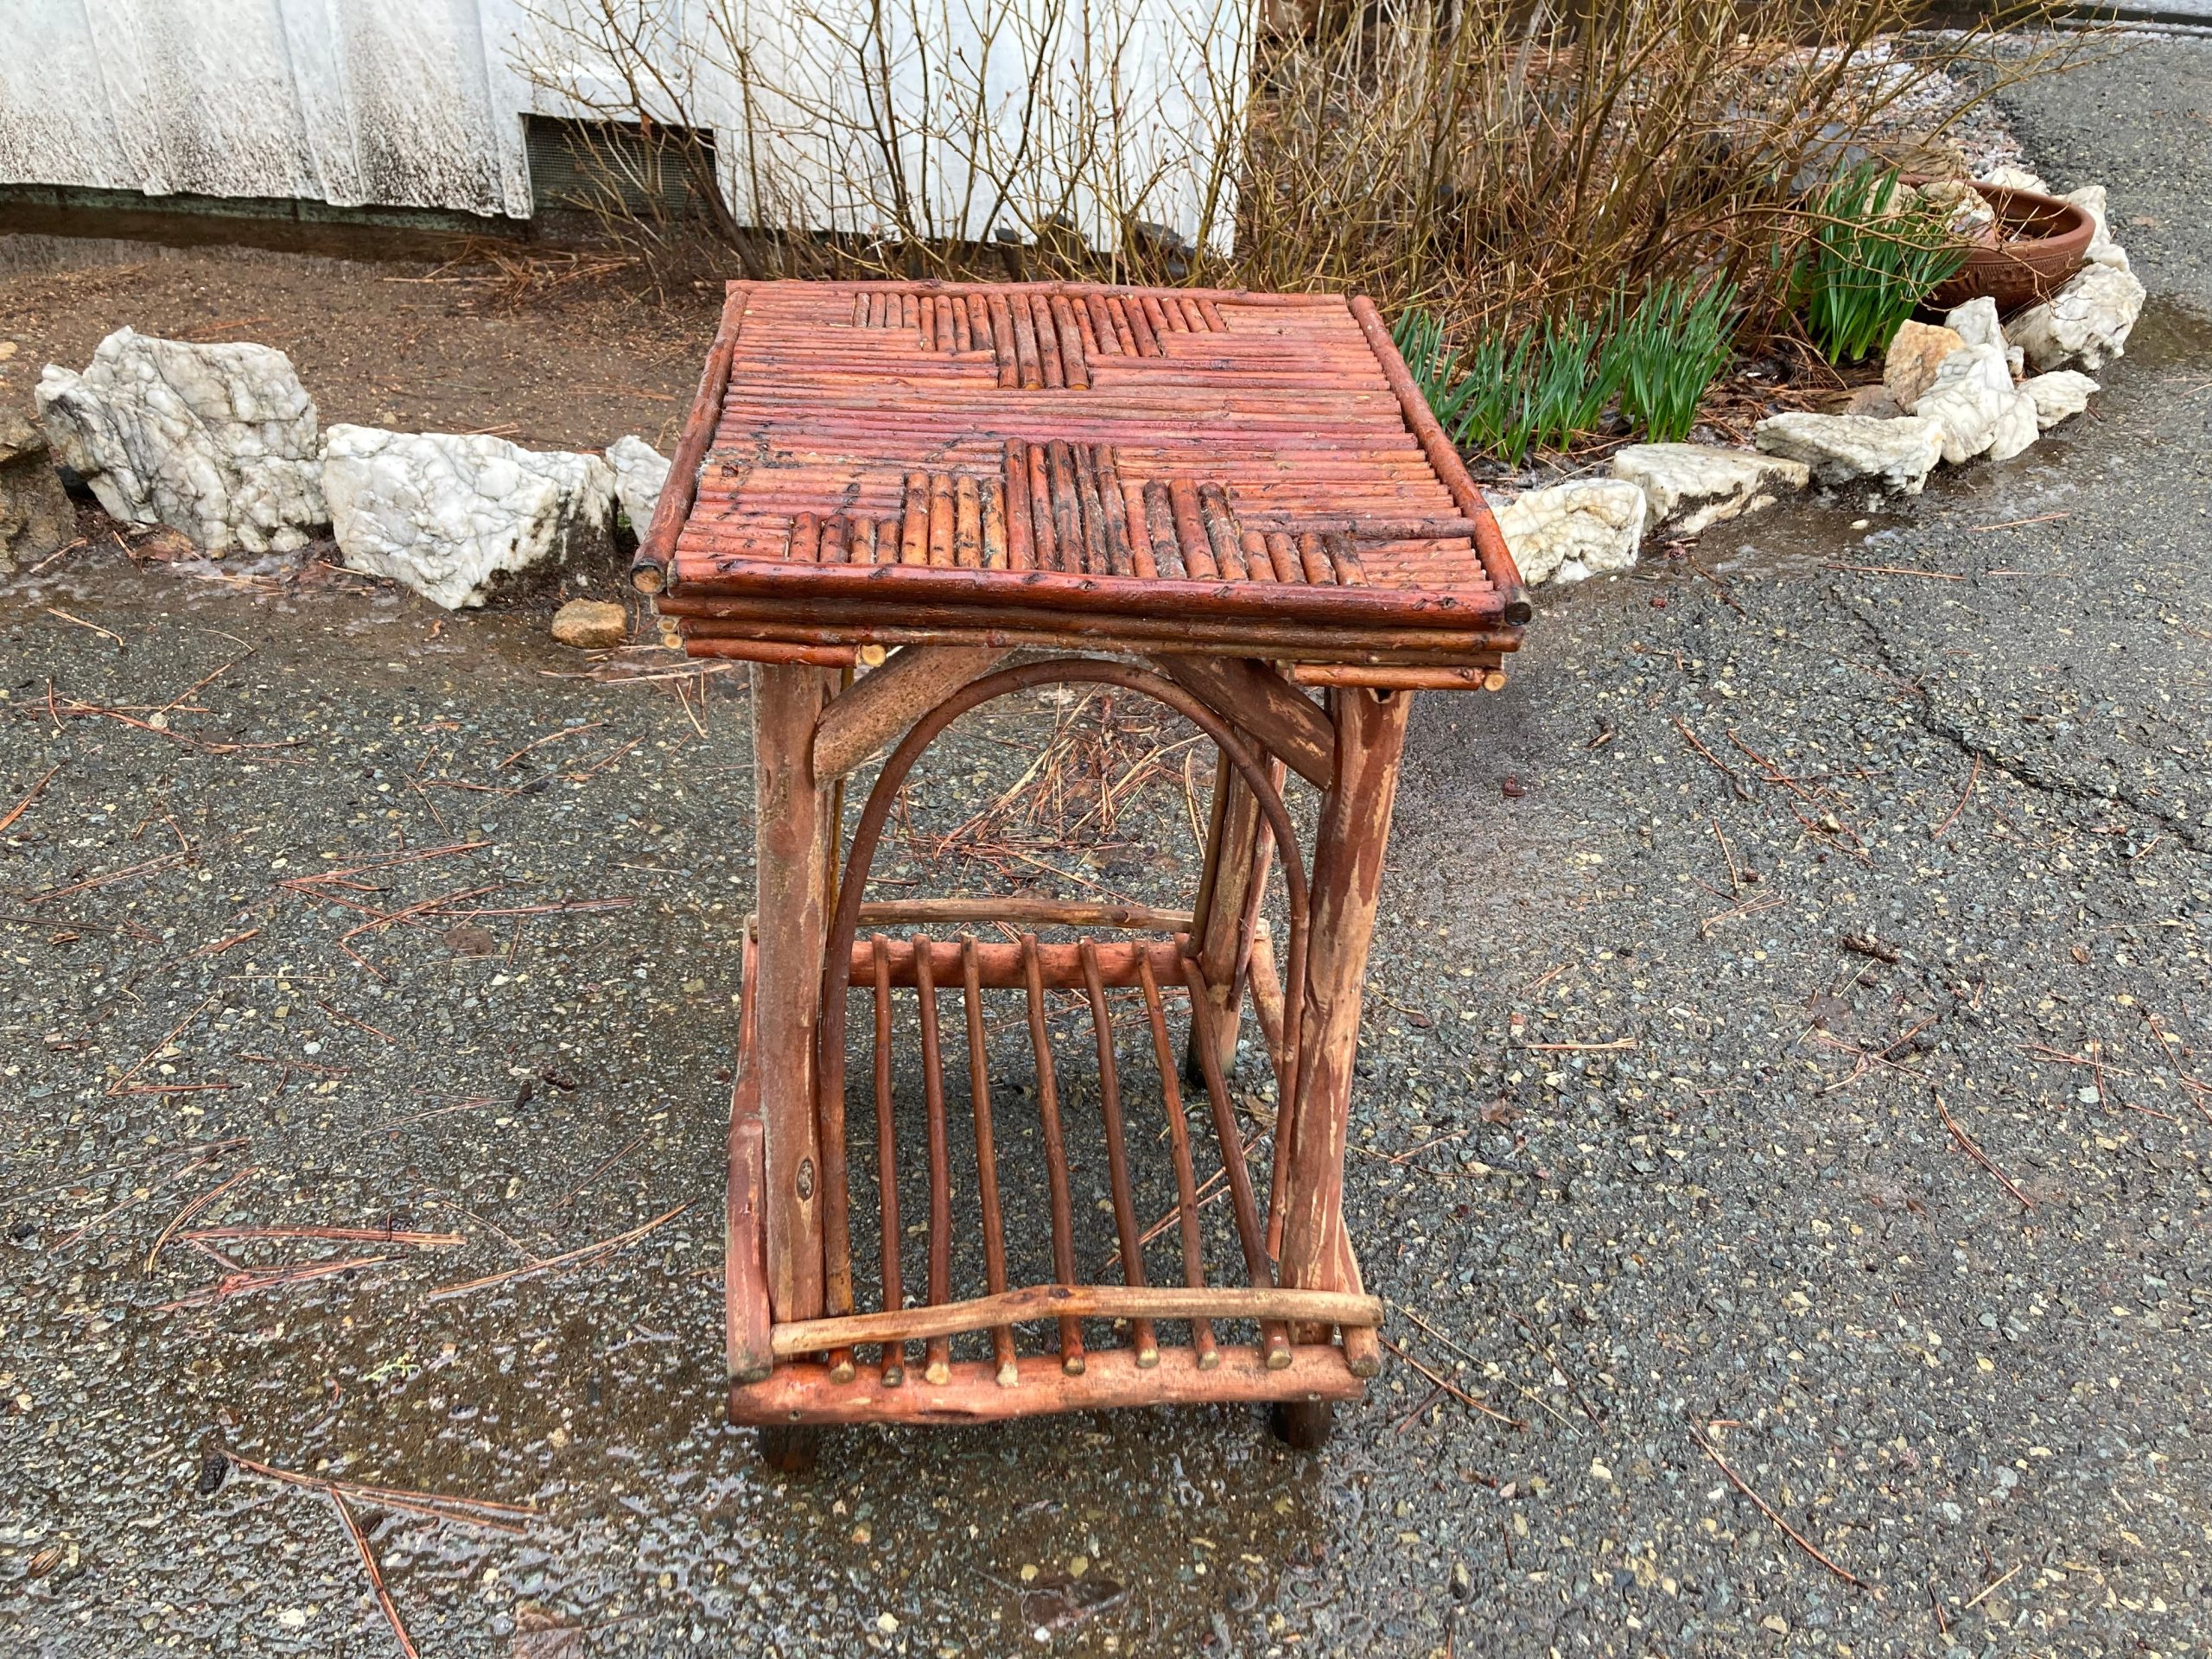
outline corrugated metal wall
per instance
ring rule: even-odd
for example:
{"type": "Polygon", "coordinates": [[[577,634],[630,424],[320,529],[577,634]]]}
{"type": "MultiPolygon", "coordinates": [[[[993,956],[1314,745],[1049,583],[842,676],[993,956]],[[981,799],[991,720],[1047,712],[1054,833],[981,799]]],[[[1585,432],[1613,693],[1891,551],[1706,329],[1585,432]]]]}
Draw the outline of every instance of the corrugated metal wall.
{"type": "MultiPolygon", "coordinates": [[[[560,65],[561,79],[590,97],[609,79],[574,35],[552,41],[532,15],[560,3],[593,11],[601,0],[0,0],[0,182],[428,208],[527,218],[533,204],[521,117],[588,112],[529,83],[514,67],[518,56],[560,65]]],[[[1139,215],[1196,234],[1214,134],[1240,100],[1247,0],[921,0],[890,11],[900,172],[928,198],[927,232],[988,237],[995,207],[1060,203],[1097,245],[1111,244],[1121,228],[1090,193],[1061,190],[1046,160],[1006,125],[1032,92],[1017,39],[1050,42],[1045,97],[1067,134],[1105,135],[1128,171],[1148,180],[1139,215]],[[964,65],[977,65],[988,98],[951,108],[944,91],[964,65]]],[[[695,78],[692,119],[715,129],[728,198],[741,220],[801,216],[818,229],[879,230],[878,204],[898,194],[868,131],[875,118],[852,62],[871,8],[851,0],[613,0],[618,13],[651,16],[658,39],[712,39],[709,6],[803,95],[798,103],[749,95],[709,69],[695,78]],[[764,158],[777,167],[774,201],[756,200],[764,158]],[[749,105],[758,124],[752,146],[734,130],[749,105]]]]}
{"type": "Polygon", "coordinates": [[[499,0],[9,0],[3,13],[10,39],[0,54],[0,181],[169,194],[315,199],[342,206],[406,206],[528,217],[531,201],[518,113],[527,103],[506,59],[516,10],[499,0]]]}

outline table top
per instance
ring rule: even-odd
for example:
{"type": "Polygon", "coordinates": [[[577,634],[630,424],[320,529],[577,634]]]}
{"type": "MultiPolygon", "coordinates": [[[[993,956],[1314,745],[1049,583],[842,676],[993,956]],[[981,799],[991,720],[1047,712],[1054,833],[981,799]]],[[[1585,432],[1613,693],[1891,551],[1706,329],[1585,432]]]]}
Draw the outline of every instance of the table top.
{"type": "Polygon", "coordinates": [[[1528,601],[1488,510],[1405,371],[1374,308],[1362,298],[1062,283],[981,284],[918,283],[734,283],[660,509],[643,538],[634,574],[696,645],[718,639],[726,656],[748,639],[786,647],[991,637],[1230,652],[1307,662],[1489,666],[1516,644],[1528,601]]]}

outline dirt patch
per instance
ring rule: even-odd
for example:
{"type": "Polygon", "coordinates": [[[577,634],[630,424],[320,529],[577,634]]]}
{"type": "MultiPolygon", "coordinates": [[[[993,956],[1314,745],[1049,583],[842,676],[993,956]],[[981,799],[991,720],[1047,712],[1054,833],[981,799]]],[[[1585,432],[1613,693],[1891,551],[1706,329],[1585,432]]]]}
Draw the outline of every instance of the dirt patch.
{"type": "Polygon", "coordinates": [[[326,424],[346,422],[405,429],[491,433],[532,448],[598,448],[630,432],[669,448],[688,407],[718,310],[720,286],[708,282],[657,295],[630,284],[626,270],[570,254],[459,264],[340,260],[257,250],[167,247],[109,240],[0,235],[0,402],[29,409],[41,366],[51,361],[81,369],[101,339],[118,327],[195,342],[250,339],[289,354],[326,424]]]}

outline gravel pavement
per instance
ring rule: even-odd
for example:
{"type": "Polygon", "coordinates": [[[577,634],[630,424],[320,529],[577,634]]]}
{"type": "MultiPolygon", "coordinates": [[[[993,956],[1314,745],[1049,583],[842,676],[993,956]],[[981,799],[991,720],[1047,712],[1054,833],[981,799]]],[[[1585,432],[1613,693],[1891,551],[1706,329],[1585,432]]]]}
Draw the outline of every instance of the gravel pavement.
{"type": "MultiPolygon", "coordinates": [[[[1418,706],[1376,951],[1354,1130],[1351,1222],[1399,1357],[1318,1457],[1287,1452],[1241,1408],[840,1437],[810,1481],[770,1478],[718,1416],[721,1143],[739,923],[752,885],[742,679],[597,683],[526,613],[454,618],[341,580],[267,591],[96,557],[0,589],[0,816],[45,779],[0,842],[0,1652],[377,1655],[397,1650],[344,1518],[353,1514],[424,1654],[1940,1654],[2195,1653],[2212,1632],[2206,1149],[2212,1147],[2212,681],[2206,463],[2212,362],[2212,48],[2145,45],[2012,99],[2031,156],[2063,188],[2101,179],[2153,302],[2096,411],[2013,462],[1943,478],[1906,509],[1845,498],[1714,532],[1694,554],[1547,598],[1507,690],[1418,706]],[[346,1504],[211,1455],[223,1449],[294,1473],[534,1507],[450,1522],[357,1491],[346,1504]],[[618,1248],[488,1285],[471,1282],[636,1232],[618,1248]],[[312,1226],[398,1231],[417,1242],[271,1236],[312,1226]],[[283,1263],[346,1268],[275,1283],[283,1263]]],[[[1091,854],[1007,828],[985,862],[1037,858],[1144,899],[1172,895],[1190,863],[1179,732],[1138,710],[1037,702],[963,734],[949,787],[916,796],[915,835],[946,834],[1079,715],[1155,781],[1091,854]]]]}

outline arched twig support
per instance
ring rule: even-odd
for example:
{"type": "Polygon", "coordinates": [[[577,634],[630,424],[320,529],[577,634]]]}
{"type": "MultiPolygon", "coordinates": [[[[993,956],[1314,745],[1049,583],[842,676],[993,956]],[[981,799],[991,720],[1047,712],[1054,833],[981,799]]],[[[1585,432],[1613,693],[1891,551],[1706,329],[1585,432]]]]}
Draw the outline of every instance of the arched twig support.
{"type": "MultiPolygon", "coordinates": [[[[861,812],[837,889],[837,906],[826,941],[818,1030],[817,1118],[823,1166],[825,1290],[832,1315],[852,1313],[848,1173],[843,1118],[848,995],[851,959],[866,881],[893,801],[922,753],[957,717],[989,701],[1039,685],[1086,683],[1116,687],[1147,696],[1188,719],[1211,739],[1256,798],[1282,861],[1289,906],[1288,977],[1294,988],[1305,985],[1308,912],[1308,882],[1289,813],[1265,770],[1227,721],[1199,698],[1158,674],[1097,658],[1061,658],[1017,665],[971,682],[915,723],[885,762],[861,812]]],[[[1294,994],[1286,1005],[1284,1045],[1291,1058],[1278,1106],[1277,1123],[1295,1122],[1302,1089],[1298,1069],[1300,999],[1294,994]]],[[[1224,1158],[1240,1155],[1233,1143],[1223,1148],[1224,1158]]]]}

